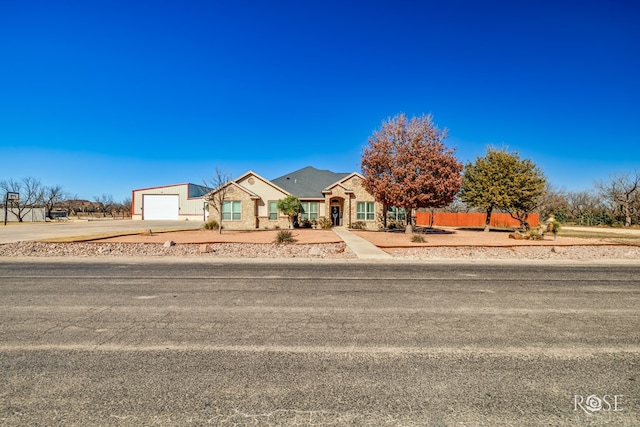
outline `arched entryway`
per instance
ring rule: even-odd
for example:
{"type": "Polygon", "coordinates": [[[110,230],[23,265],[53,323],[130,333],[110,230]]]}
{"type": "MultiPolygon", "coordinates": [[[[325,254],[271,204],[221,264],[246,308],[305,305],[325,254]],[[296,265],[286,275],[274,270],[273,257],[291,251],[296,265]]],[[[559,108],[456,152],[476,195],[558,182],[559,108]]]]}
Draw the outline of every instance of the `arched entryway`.
{"type": "Polygon", "coordinates": [[[344,199],[340,197],[330,197],[329,214],[329,218],[332,222],[332,226],[341,226],[343,223],[344,203],[344,199]]]}

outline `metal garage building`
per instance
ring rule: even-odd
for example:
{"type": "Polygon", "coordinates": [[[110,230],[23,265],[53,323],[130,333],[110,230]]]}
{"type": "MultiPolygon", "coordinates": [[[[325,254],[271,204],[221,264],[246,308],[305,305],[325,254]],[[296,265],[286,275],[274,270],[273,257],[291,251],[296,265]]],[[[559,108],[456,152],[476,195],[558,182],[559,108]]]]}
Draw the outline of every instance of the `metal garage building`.
{"type": "Polygon", "coordinates": [[[188,220],[205,221],[208,214],[208,206],[204,196],[212,190],[206,187],[189,183],[170,185],[132,190],[132,220],[188,220]]]}

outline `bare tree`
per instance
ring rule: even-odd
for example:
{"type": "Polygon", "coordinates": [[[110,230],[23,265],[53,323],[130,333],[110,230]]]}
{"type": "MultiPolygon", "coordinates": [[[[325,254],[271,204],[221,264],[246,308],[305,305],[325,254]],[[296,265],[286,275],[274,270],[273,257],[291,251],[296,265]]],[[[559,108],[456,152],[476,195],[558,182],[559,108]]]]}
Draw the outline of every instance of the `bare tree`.
{"type": "Polygon", "coordinates": [[[442,209],[443,212],[458,213],[466,213],[470,212],[471,208],[471,207],[467,205],[467,204],[460,200],[460,198],[456,196],[452,202],[448,205],[443,208],[442,209]]]}
{"type": "Polygon", "coordinates": [[[566,194],[562,190],[556,189],[552,184],[547,183],[544,194],[540,199],[537,209],[541,219],[545,219],[553,215],[557,221],[565,222],[568,216],[568,203],[566,194]]]}
{"type": "Polygon", "coordinates": [[[582,217],[587,211],[595,206],[597,202],[593,194],[587,191],[580,191],[578,192],[571,192],[567,193],[566,197],[567,201],[567,206],[569,213],[570,218],[577,220],[582,217]]]}
{"type": "Polygon", "coordinates": [[[115,208],[116,208],[117,204],[111,194],[102,194],[102,196],[94,196],[95,201],[99,204],[101,208],[101,212],[103,213],[103,217],[106,217],[106,213],[108,212],[112,215],[115,208]]]}
{"type": "Polygon", "coordinates": [[[62,186],[58,185],[52,185],[44,188],[43,193],[43,204],[45,208],[47,217],[49,216],[55,205],[69,199],[69,195],[64,190],[62,186]]]}
{"type": "Polygon", "coordinates": [[[225,200],[231,179],[230,174],[226,171],[218,167],[217,167],[213,176],[208,180],[203,181],[206,186],[214,189],[207,194],[207,199],[211,206],[218,215],[218,230],[220,235],[222,233],[223,213],[223,209],[225,200]]]}
{"type": "Polygon", "coordinates": [[[601,195],[611,206],[615,212],[619,212],[624,221],[624,226],[628,227],[632,225],[634,217],[637,219],[640,208],[640,172],[636,170],[632,173],[623,173],[614,175],[607,183],[603,181],[596,183],[596,187],[599,191],[601,195]]]}
{"type": "Polygon", "coordinates": [[[590,191],[581,191],[579,192],[569,192],[566,194],[567,206],[569,217],[571,219],[580,225],[597,225],[601,223],[609,223],[609,218],[613,218],[608,209],[598,196],[590,191]]]}
{"type": "MultiPolygon", "coordinates": [[[[10,192],[19,193],[20,199],[17,203],[13,203],[7,208],[17,217],[19,222],[23,222],[24,217],[34,208],[42,206],[43,202],[43,197],[44,191],[42,183],[38,179],[31,177],[26,177],[19,180],[11,179],[7,181],[0,181],[0,189],[2,189],[3,196],[10,192]]],[[[5,196],[1,199],[4,203],[5,196]]]]}
{"type": "Polygon", "coordinates": [[[125,215],[130,216],[131,214],[132,205],[132,201],[130,197],[129,197],[127,198],[126,198],[121,202],[120,207],[121,210],[125,215]]]}

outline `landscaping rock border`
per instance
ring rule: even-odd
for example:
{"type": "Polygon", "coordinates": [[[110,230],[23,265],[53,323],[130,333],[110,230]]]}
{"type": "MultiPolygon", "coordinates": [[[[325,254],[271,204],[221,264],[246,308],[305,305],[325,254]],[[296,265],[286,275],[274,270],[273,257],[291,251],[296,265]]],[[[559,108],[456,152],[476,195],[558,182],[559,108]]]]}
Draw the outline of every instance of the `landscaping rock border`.
{"type": "Polygon", "coordinates": [[[348,250],[345,243],[279,245],[273,244],[227,243],[203,244],[178,244],[172,241],[168,241],[163,244],[135,243],[61,243],[21,242],[0,245],[0,257],[19,257],[23,256],[44,257],[62,256],[67,257],[88,257],[99,256],[103,257],[152,256],[156,257],[169,256],[188,256],[234,258],[321,258],[325,259],[340,258],[355,258],[355,254],[348,250]]]}
{"type": "MultiPolygon", "coordinates": [[[[165,256],[180,257],[245,258],[286,258],[350,259],[358,258],[344,243],[301,244],[289,244],[285,245],[240,243],[188,244],[177,244],[173,242],[166,244],[134,243],[63,243],[20,242],[0,245],[0,257],[22,257],[26,256],[39,257],[127,257],[140,256],[161,257],[165,256]]],[[[478,260],[501,259],[515,260],[519,259],[536,260],[598,260],[605,259],[640,260],[640,247],[620,245],[581,245],[579,246],[533,246],[489,247],[475,246],[390,248],[384,249],[396,259],[417,260],[452,259],[478,260]]]]}

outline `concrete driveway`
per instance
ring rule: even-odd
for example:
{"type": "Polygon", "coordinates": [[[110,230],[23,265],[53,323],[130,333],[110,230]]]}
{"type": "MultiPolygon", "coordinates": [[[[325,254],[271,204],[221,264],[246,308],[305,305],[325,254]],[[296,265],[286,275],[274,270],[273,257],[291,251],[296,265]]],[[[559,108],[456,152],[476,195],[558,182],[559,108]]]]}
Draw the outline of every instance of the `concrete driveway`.
{"type": "Polygon", "coordinates": [[[199,221],[141,221],[104,219],[106,220],[78,221],[34,223],[9,223],[5,226],[0,225],[0,244],[47,239],[62,237],[100,235],[117,233],[140,232],[148,230],[161,231],[199,229],[204,223],[199,221]]]}

